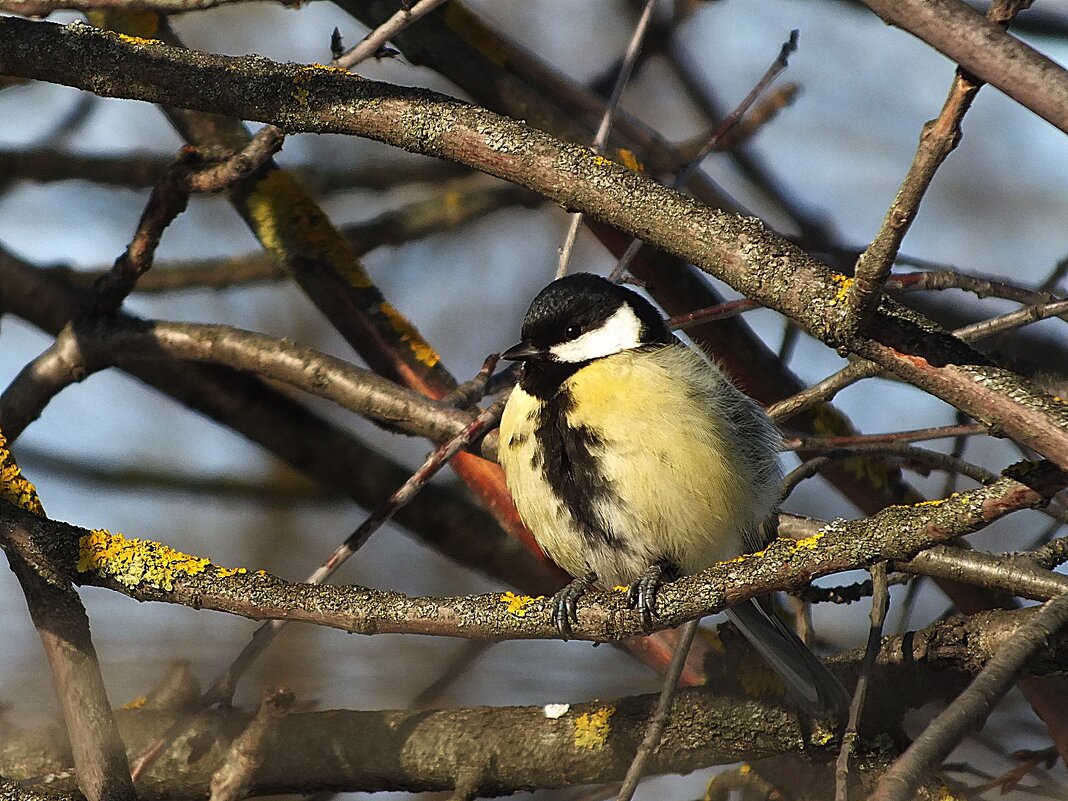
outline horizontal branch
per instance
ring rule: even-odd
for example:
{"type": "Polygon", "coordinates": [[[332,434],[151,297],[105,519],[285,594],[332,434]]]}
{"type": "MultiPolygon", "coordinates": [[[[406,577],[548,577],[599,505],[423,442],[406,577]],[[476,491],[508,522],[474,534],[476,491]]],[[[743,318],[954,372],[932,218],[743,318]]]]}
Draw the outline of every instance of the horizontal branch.
{"type": "MultiPolygon", "coordinates": [[[[411,598],[400,593],[355,586],[325,586],[291,583],[267,573],[216,567],[207,559],[183,555],[159,544],[36,518],[7,505],[0,507],[0,533],[19,530],[51,558],[68,566],[79,582],[111,588],[138,600],[167,602],[232,613],[254,619],[297,620],[363,634],[410,633],[473,638],[506,639],[556,638],[558,634],[551,620],[549,600],[510,593],[449,598],[411,598]]],[[[701,573],[665,586],[658,597],[658,628],[668,628],[771,591],[800,589],[814,578],[883,561],[909,559],[921,551],[979,529],[1015,510],[1040,506],[1068,483],[1066,474],[1045,463],[1021,472],[1020,479],[1005,477],[988,486],[910,507],[891,507],[865,520],[833,522],[812,536],[801,540],[777,539],[762,552],[715,565],[701,573]]],[[[591,593],[580,606],[575,638],[611,642],[645,634],[639,614],[627,608],[623,592],[591,593]]]]}
{"type": "MultiPolygon", "coordinates": [[[[560,703],[555,710],[542,706],[519,706],[360,711],[339,709],[291,714],[273,723],[264,742],[265,756],[248,789],[251,796],[314,793],[320,791],[447,791],[470,770],[481,777],[475,783],[478,796],[508,795],[516,791],[618,781],[624,774],[657,700],[654,694],[583,703],[560,703]]],[[[723,695],[710,687],[681,690],[675,700],[671,719],[651,767],[651,773],[684,773],[708,766],[789,753],[829,761],[835,748],[833,733],[817,726],[807,745],[794,714],[785,709],[723,695]]],[[[198,749],[180,748],[176,757],[163,759],[137,784],[141,801],[205,798],[212,773],[225,758],[231,736],[242,731],[251,717],[239,709],[227,707],[195,717],[183,733],[183,742],[204,744],[198,749]]],[[[23,748],[0,737],[0,774],[23,777],[23,759],[36,771],[59,774],[46,786],[55,792],[71,789],[61,749],[27,737],[38,753],[21,755],[23,748]]],[[[130,749],[155,738],[173,719],[173,712],[148,706],[118,712],[130,749]]]]}
{"type": "Polygon", "coordinates": [[[190,51],[104,32],[79,23],[66,26],[3,17],[0,21],[0,73],[33,78],[79,87],[102,95],[150,101],[276,124],[286,130],[351,134],[379,140],[417,153],[451,159],[531,188],[571,210],[583,212],[699,266],[758,302],[790,317],[816,337],[871,360],[1064,467],[1068,467],[1068,408],[1008,370],[1000,369],[920,315],[885,299],[870,326],[880,339],[841,338],[843,310],[841,301],[850,281],[763,227],[759,221],[714,210],[593,153],[510,119],[433,92],[364,80],[342,71],[315,66],[281,65],[259,57],[233,58],[190,51]]]}
{"type": "MultiPolygon", "coordinates": [[[[518,789],[610,781],[621,777],[635,746],[642,736],[656,696],[646,695],[586,703],[561,704],[554,710],[535,706],[371,711],[333,710],[294,714],[273,726],[273,736],[267,738],[264,765],[253,775],[252,794],[317,791],[448,790],[460,770],[473,762],[491,766],[479,791],[484,795],[509,793],[518,789]],[[414,758],[397,761],[400,750],[414,758]]],[[[872,736],[883,734],[908,703],[922,703],[959,690],[1036,613],[1034,609],[986,612],[939,622],[913,633],[882,639],[870,701],[877,712],[872,736]]],[[[681,691],[656,760],[655,772],[683,772],[710,765],[801,751],[802,739],[796,717],[773,705],[731,696],[715,685],[681,691]]],[[[250,719],[248,713],[229,706],[192,720],[186,738],[211,744],[190,761],[184,751],[159,763],[138,786],[141,800],[204,797],[212,771],[225,757],[229,743],[219,732],[239,733],[250,719]]],[[[0,736],[0,774],[21,778],[54,773],[49,791],[72,791],[65,751],[53,736],[12,731],[0,736]]],[[[152,700],[139,708],[115,711],[131,749],[158,736],[173,720],[173,711],[152,700]]],[[[1028,669],[1034,676],[1065,669],[1068,649],[1062,637],[1052,643],[1028,669]]],[[[860,661],[863,648],[834,657],[839,671],[860,661]]],[[[819,761],[823,747],[831,756],[837,745],[831,740],[804,752],[819,761]]]]}

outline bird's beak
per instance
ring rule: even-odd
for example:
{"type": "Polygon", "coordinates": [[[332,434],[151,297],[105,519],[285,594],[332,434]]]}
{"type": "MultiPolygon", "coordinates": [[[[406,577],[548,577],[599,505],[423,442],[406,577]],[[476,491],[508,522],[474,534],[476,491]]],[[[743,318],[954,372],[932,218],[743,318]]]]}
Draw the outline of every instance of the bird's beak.
{"type": "Polygon", "coordinates": [[[516,361],[522,361],[534,359],[544,359],[549,357],[548,351],[534,345],[528,341],[524,340],[502,353],[501,358],[505,360],[516,361]]]}

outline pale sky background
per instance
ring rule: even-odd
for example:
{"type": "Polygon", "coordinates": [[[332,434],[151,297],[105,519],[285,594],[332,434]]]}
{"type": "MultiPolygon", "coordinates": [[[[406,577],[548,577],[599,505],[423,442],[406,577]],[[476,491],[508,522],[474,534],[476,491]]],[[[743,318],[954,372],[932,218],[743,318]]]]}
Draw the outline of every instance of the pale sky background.
{"type": "MultiPolygon", "coordinates": [[[[843,241],[861,245],[873,235],[911,160],[922,123],[938,113],[953,74],[953,64],[908,35],[845,3],[789,0],[707,2],[684,29],[684,42],[724,103],[738,102],[773,59],[791,29],[800,29],[800,47],[783,79],[801,84],[801,97],[754,140],[755,150],[793,196],[831,222],[843,241]]],[[[943,167],[904,246],[906,253],[1029,284],[1040,280],[1068,251],[1068,143],[1063,134],[988,87],[966,119],[963,143],[943,167]]],[[[486,354],[514,343],[525,306],[552,275],[567,216],[557,207],[506,210],[460,231],[370,253],[365,262],[387,297],[414,322],[459,378],[474,374],[486,354]]],[[[363,512],[348,503],[266,511],[247,503],[175,494],[150,495],[77,482],[36,469],[30,454],[21,460],[52,518],[157,539],[220,564],[263,568],[294,580],[306,574],[360,522],[363,512]]],[[[91,463],[159,469],[204,477],[268,477],[274,466],[259,449],[112,370],[62,392],[19,440],[15,452],[49,451],[91,463]]],[[[256,699],[264,682],[283,680],[302,698],[328,707],[383,708],[403,706],[438,674],[459,641],[413,637],[358,637],[306,628],[290,630],[244,685],[242,700],[256,699]]],[[[120,704],[148,690],[172,658],[185,657],[208,683],[242,645],[255,624],[225,615],[131,601],[108,591],[84,590],[113,703],[120,704]]],[[[18,184],[0,195],[0,243],[29,261],[91,268],[109,264],[125,247],[149,193],[78,184],[18,184]]],[[[579,643],[533,642],[496,645],[441,702],[449,704],[548,703],[655,691],[656,677],[614,651],[579,643]]],[[[474,3],[492,23],[580,82],[600,74],[623,50],[631,31],[616,2],[547,0],[474,3]]],[[[327,61],[330,30],[337,24],[351,45],[365,30],[335,6],[319,1],[294,11],[267,4],[236,6],[179,18],[176,27],[191,48],[299,62],[327,61]]],[[[296,289],[281,286],[132,297],[127,308],[150,318],[222,322],[295,339],[349,358],[349,352],[296,289]]],[[[457,568],[388,526],[344,570],[339,580],[422,594],[451,595],[493,589],[488,579],[457,568]]],[[[4,569],[0,581],[0,704],[11,704],[13,720],[36,719],[54,703],[49,677],[14,576],[4,569]]],[[[88,121],[65,145],[78,152],[174,154],[181,142],[154,106],[99,99],[88,121]]],[[[222,256],[254,250],[254,239],[222,199],[200,197],[165,233],[156,259],[222,256]]],[[[866,433],[952,423],[952,411],[939,401],[892,383],[868,381],[841,394],[840,406],[866,433]]],[[[0,93],[0,147],[33,144],[78,98],[77,91],[35,84],[0,93]]],[[[654,61],[628,91],[623,105],[675,140],[697,136],[702,127],[663,65],[654,61]]],[[[305,135],[288,138],[280,160],[287,166],[409,157],[381,145],[342,137],[305,135]]],[[[6,386],[22,366],[49,345],[49,338],[10,316],[0,325],[0,384],[6,386]]],[[[323,204],[337,224],[369,218],[421,195],[411,188],[385,193],[355,190],[323,204]]],[[[819,631],[843,648],[862,644],[868,611],[865,604],[816,611],[819,631]]],[[[456,88],[435,74],[399,60],[360,67],[364,75],[458,94],[456,88]]],[[[808,481],[786,508],[823,517],[856,514],[820,481],[808,481]]],[[[791,367],[808,382],[837,370],[843,360],[819,343],[802,340],[791,367]]],[[[384,434],[333,409],[331,414],[414,465],[426,454],[427,444],[384,434]]],[[[1038,516],[1018,515],[974,542],[1004,550],[1035,535],[1038,516]]],[[[710,771],[643,785],[638,798],[698,796],[710,771]]],[[[992,441],[974,447],[966,456],[996,470],[1019,458],[1013,448],[992,441]]],[[[707,161],[706,171],[743,202],[752,195],[722,156],[707,161]]],[[[572,267],[605,273],[612,264],[591,236],[583,237],[572,267]]],[[[776,314],[760,311],[746,318],[776,348],[784,326],[776,314]]],[[[931,592],[913,617],[927,623],[945,609],[944,599],[931,592]]],[[[1068,61],[1063,41],[1035,39],[1034,46],[1061,63],[1068,61]]],[[[908,476],[917,488],[937,494],[944,479],[908,476]]],[[[1026,729],[1013,747],[1043,747],[1047,741],[1026,729]]],[[[1038,3],[1043,11],[1068,15],[1068,1],[1038,3]]],[[[1042,323],[1063,337],[1062,321],[1042,323]]],[[[991,311],[1012,306],[985,301],[991,311]]]]}

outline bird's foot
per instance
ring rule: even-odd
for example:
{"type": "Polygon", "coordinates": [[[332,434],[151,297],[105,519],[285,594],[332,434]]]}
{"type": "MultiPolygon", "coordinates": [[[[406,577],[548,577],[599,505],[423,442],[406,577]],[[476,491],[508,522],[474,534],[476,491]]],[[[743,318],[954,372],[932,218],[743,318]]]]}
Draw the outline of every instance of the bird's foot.
{"type": "Polygon", "coordinates": [[[679,577],[679,567],[668,559],[662,559],[650,565],[637,580],[630,585],[627,592],[627,603],[630,608],[637,608],[641,615],[643,627],[650,630],[653,625],[653,618],[657,616],[656,601],[656,594],[660,586],[666,581],[673,581],[679,577]]]}
{"type": "Polygon", "coordinates": [[[596,580],[596,573],[590,572],[583,576],[576,578],[552,597],[553,621],[565,642],[572,635],[572,623],[578,624],[577,613],[577,601],[592,587],[596,580]]]}

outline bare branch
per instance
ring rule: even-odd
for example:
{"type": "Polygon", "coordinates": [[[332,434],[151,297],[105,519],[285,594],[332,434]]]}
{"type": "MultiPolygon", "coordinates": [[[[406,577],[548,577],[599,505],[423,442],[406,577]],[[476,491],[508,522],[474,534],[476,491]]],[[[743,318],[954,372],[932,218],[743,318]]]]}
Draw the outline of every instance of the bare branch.
{"type": "Polygon", "coordinates": [[[960,0],[861,0],[886,22],[911,33],[955,61],[977,77],[991,84],[1062,131],[1068,132],[1068,73],[1053,61],[1006,32],[996,23],[988,20],[960,0]]]}
{"type": "Polygon", "coordinates": [[[883,776],[871,798],[875,801],[907,801],[928,772],[937,768],[967,732],[982,724],[997,703],[1012,686],[1029,661],[1068,623],[1068,594],[1051,599],[990,660],[972,684],[937,717],[883,776]]]}

